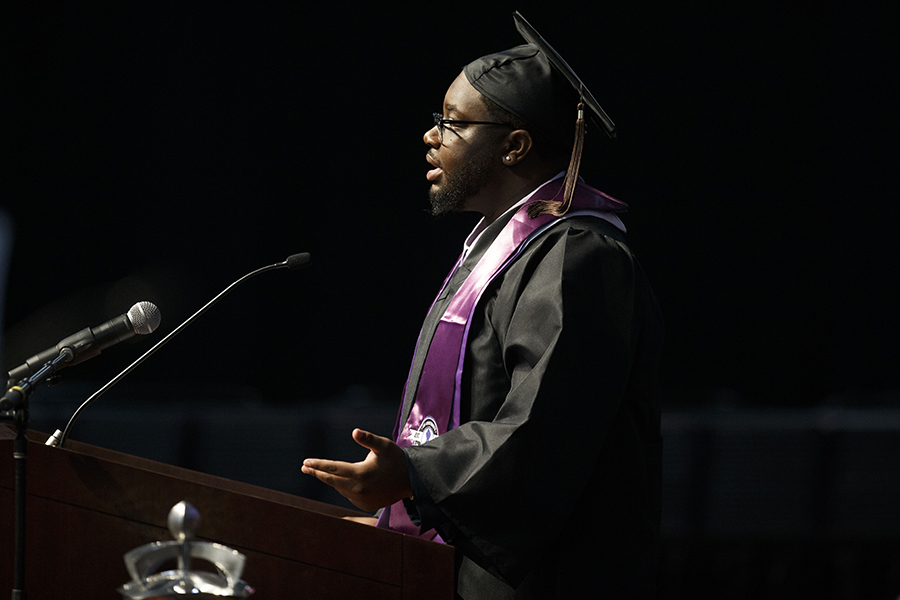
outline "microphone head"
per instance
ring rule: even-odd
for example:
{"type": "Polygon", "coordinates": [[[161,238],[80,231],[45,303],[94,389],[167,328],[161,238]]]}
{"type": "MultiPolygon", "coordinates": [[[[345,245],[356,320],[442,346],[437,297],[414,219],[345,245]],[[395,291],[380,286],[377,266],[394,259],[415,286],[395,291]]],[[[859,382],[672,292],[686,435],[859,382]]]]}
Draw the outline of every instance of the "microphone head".
{"type": "Polygon", "coordinates": [[[286,262],[288,269],[292,270],[306,268],[311,264],[311,257],[309,253],[305,252],[292,255],[287,258],[285,262],[286,262]]]}
{"type": "Polygon", "coordinates": [[[142,301],[133,305],[127,313],[127,317],[130,322],[135,333],[142,335],[151,333],[159,326],[161,319],[161,315],[159,310],[155,304],[147,301],[142,301]]]}

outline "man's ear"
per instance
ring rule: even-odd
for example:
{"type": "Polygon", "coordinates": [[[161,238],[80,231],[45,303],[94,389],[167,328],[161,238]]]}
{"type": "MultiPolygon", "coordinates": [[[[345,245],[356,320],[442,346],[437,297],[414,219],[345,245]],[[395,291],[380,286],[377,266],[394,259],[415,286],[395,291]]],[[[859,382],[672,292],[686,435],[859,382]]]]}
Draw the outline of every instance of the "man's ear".
{"type": "Polygon", "coordinates": [[[533,150],[533,141],[529,131],[522,129],[517,129],[508,134],[506,142],[506,149],[502,159],[503,164],[510,166],[516,165],[523,160],[533,150]]]}

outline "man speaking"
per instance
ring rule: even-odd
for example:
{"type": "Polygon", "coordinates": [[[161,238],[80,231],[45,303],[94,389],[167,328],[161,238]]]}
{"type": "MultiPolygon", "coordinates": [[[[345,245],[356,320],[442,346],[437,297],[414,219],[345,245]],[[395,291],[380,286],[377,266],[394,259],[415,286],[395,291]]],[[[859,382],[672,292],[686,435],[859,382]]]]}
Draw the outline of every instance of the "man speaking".
{"type": "Polygon", "coordinates": [[[516,13],[517,27],[529,43],[475,60],[451,83],[432,128],[425,133],[432,212],[476,211],[483,215],[430,309],[420,333],[393,441],[358,429],[351,435],[371,452],[359,464],[308,458],[302,470],[332,486],[363,510],[383,509],[377,525],[454,545],[458,558],[457,595],[462,598],[655,598],[660,520],[661,444],[656,378],[663,334],[658,306],[643,272],[624,241],[624,204],[585,184],[578,176],[585,126],[589,123],[613,136],[614,125],[564,60],[516,13]]]}

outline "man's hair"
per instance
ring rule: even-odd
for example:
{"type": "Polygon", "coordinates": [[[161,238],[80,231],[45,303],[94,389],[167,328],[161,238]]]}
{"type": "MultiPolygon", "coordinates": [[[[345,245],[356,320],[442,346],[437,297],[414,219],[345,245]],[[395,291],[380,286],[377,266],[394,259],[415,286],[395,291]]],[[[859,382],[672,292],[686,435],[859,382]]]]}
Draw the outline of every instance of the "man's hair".
{"type": "Polygon", "coordinates": [[[482,94],[480,97],[492,121],[509,124],[515,129],[527,130],[531,136],[536,153],[545,160],[552,162],[561,162],[568,161],[572,148],[566,147],[563,143],[541,133],[536,133],[534,128],[525,121],[516,116],[482,94]]]}

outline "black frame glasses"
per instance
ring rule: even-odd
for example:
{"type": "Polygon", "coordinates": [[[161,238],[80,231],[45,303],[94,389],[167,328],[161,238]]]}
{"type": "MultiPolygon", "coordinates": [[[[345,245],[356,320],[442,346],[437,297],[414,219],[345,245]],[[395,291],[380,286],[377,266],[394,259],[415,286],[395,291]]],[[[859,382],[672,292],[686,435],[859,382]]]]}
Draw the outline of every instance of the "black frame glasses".
{"type": "Polygon", "coordinates": [[[446,119],[439,113],[433,113],[434,122],[434,126],[437,127],[440,142],[443,143],[443,133],[447,124],[460,125],[488,125],[503,126],[512,128],[513,126],[507,123],[480,121],[472,121],[462,120],[446,119]]]}

